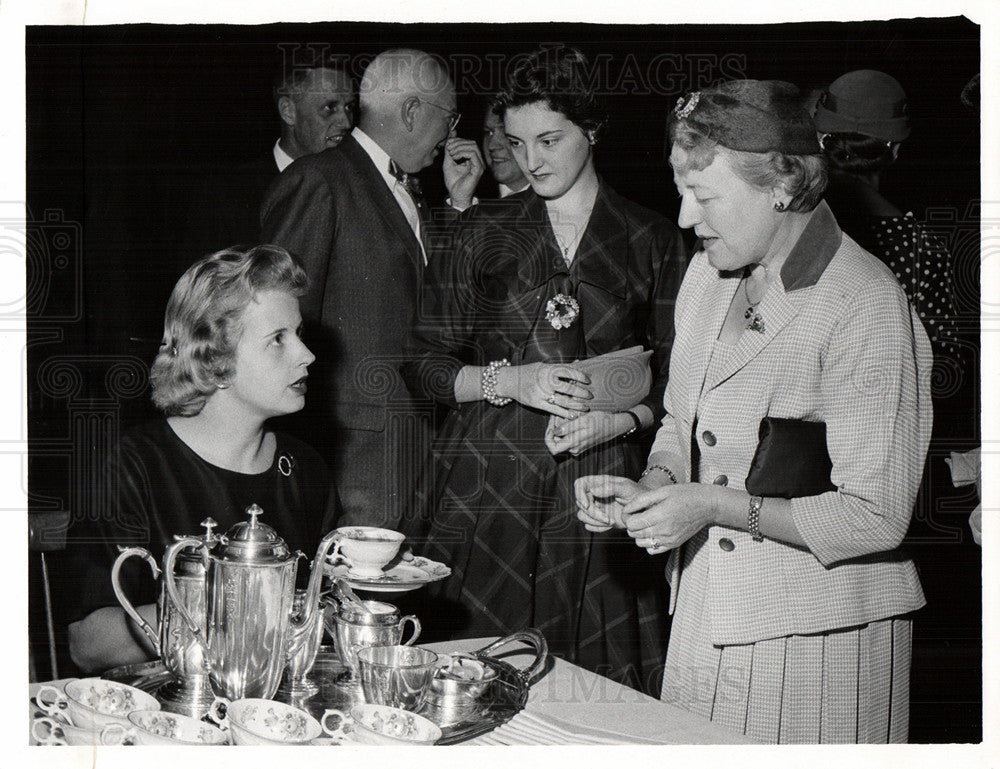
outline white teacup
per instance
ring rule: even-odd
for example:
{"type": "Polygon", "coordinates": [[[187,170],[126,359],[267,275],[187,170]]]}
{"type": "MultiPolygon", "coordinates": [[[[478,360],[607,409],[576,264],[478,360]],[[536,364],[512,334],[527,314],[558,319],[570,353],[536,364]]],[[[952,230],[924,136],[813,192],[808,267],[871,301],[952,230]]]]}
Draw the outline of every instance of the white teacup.
{"type": "Polygon", "coordinates": [[[371,704],[353,706],[348,715],[338,710],[327,710],[324,716],[324,723],[330,715],[338,715],[341,720],[335,733],[352,735],[355,742],[371,745],[433,745],[442,735],[441,729],[427,718],[405,710],[388,706],[371,704]]]}
{"type": "Polygon", "coordinates": [[[337,712],[326,711],[320,722],[304,711],[289,705],[266,699],[248,698],[232,701],[217,697],[209,708],[208,716],[224,729],[228,728],[233,743],[237,745],[305,745],[322,735],[337,736],[341,729],[330,729],[325,725],[329,715],[341,715],[337,712]]]}
{"type": "Polygon", "coordinates": [[[160,704],[153,696],[133,686],[97,678],[72,679],[65,684],[64,692],[51,685],[43,685],[35,695],[34,702],[46,715],[65,718],[72,726],[98,733],[106,724],[115,723],[128,726],[128,715],[137,710],[160,710],[160,704]]]}
{"type": "Polygon", "coordinates": [[[335,564],[339,561],[345,562],[350,568],[350,575],[361,578],[381,577],[384,568],[396,555],[405,537],[402,533],[382,528],[362,526],[351,526],[337,529],[339,535],[329,557],[331,563],[335,564]]]}
{"type": "Polygon", "coordinates": [[[159,710],[141,710],[128,714],[129,728],[116,723],[109,724],[102,729],[99,740],[102,745],[118,745],[127,741],[139,745],[219,745],[228,743],[228,736],[219,728],[192,717],[159,710]]]}
{"type": "Polygon", "coordinates": [[[53,717],[47,716],[35,717],[32,722],[31,733],[33,740],[39,745],[57,745],[92,746],[100,744],[100,729],[75,727],[53,717]]]}

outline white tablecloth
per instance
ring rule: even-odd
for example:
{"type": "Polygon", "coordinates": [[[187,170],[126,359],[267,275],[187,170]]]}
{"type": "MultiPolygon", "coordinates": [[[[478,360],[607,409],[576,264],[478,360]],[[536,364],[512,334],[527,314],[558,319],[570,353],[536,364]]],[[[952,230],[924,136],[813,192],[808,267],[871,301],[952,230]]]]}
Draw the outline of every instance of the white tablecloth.
{"type": "MultiPolygon", "coordinates": [[[[463,745],[494,745],[501,744],[534,745],[551,744],[552,740],[531,740],[531,731],[543,734],[546,723],[561,744],[619,743],[624,744],[741,744],[751,742],[746,737],[723,728],[695,715],[557,658],[551,658],[546,670],[531,687],[524,712],[529,718],[515,720],[508,729],[475,738],[463,745]],[[572,738],[574,734],[581,736],[578,742],[572,738]]],[[[519,643],[506,646],[495,655],[518,668],[526,668],[534,657],[527,647],[519,643]]],[[[495,639],[468,639],[459,641],[428,644],[427,648],[440,652],[478,650],[495,639]]],[[[33,696],[41,684],[29,684],[29,697],[33,696]]],[[[65,681],[51,682],[60,687],[65,681]]]]}
{"type": "MultiPolygon", "coordinates": [[[[552,662],[548,671],[531,686],[525,712],[555,718],[561,723],[622,735],[627,744],[629,735],[642,739],[635,744],[650,742],[662,744],[743,744],[752,742],[748,738],[712,723],[701,717],[557,658],[551,658],[552,662]]],[[[430,644],[426,647],[436,651],[472,651],[486,646],[492,639],[469,639],[464,641],[430,644]]],[[[498,656],[519,669],[530,664],[533,655],[528,651],[506,654],[507,649],[515,650],[518,645],[512,645],[498,652],[498,656]]],[[[495,744],[487,739],[478,738],[466,744],[495,744]]]]}

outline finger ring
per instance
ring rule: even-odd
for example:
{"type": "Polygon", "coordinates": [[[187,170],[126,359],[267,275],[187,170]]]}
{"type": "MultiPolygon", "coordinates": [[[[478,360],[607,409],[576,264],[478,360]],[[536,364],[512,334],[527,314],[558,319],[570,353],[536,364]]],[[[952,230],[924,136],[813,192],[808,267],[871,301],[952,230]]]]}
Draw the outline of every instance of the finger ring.
{"type": "Polygon", "coordinates": [[[650,541],[650,547],[656,549],[660,547],[660,543],[657,538],[652,538],[650,541]]]}
{"type": "Polygon", "coordinates": [[[550,395],[546,400],[549,404],[554,405],[555,405],[556,401],[554,395],[550,395]]]}

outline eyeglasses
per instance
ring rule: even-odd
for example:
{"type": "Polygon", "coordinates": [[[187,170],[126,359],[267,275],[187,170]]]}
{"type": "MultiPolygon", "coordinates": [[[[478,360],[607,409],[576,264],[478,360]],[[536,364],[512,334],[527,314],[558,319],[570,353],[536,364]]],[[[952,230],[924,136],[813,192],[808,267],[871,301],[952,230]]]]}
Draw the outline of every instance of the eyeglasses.
{"type": "Polygon", "coordinates": [[[420,102],[434,107],[448,114],[448,120],[449,132],[455,130],[461,118],[461,113],[447,108],[425,99],[419,99],[420,102]]]}

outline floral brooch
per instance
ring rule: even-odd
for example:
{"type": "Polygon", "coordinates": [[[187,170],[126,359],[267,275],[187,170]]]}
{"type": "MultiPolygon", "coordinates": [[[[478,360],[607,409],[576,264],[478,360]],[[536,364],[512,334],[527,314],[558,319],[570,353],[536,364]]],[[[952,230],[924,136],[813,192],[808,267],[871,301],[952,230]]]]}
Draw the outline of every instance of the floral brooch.
{"type": "Polygon", "coordinates": [[[570,327],[579,316],[580,306],[576,299],[560,292],[547,302],[545,316],[547,321],[557,330],[570,327]]]}
{"type": "Polygon", "coordinates": [[[684,97],[678,98],[674,110],[675,116],[680,119],[685,119],[691,114],[698,104],[700,99],[700,92],[696,91],[691,93],[684,97]]]}
{"type": "Polygon", "coordinates": [[[747,322],[745,326],[746,329],[755,331],[761,334],[764,334],[766,330],[764,320],[760,314],[755,312],[752,307],[747,309],[744,315],[747,322]]]}

